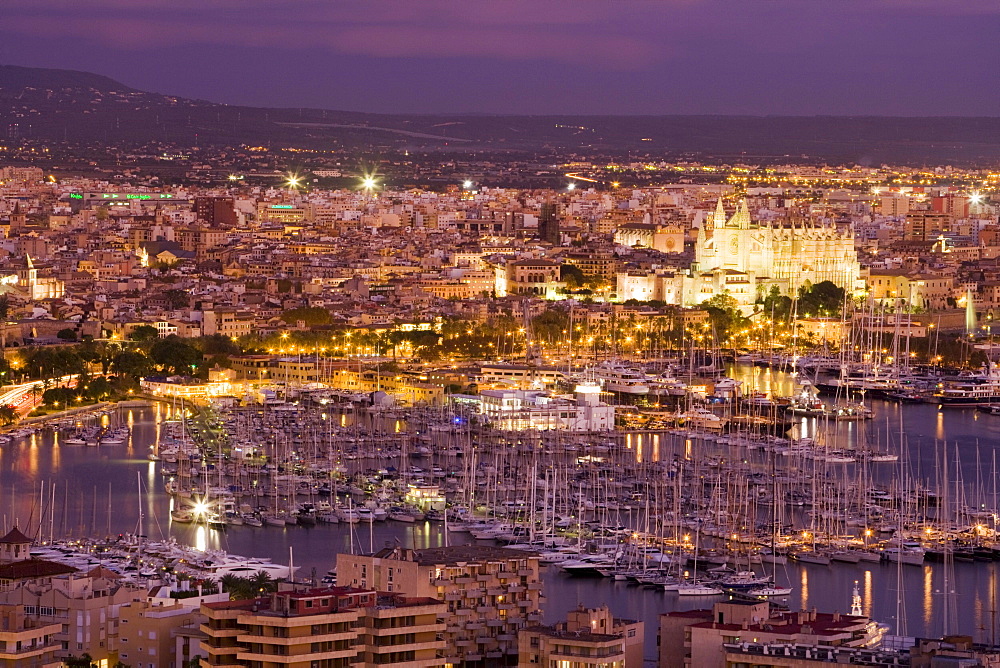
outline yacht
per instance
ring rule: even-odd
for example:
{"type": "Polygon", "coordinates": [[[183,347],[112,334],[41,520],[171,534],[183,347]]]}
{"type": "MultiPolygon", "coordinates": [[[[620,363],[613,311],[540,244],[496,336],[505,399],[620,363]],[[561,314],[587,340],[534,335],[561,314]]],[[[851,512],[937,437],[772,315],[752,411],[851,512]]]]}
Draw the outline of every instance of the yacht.
{"type": "Polygon", "coordinates": [[[600,381],[605,391],[639,395],[649,394],[650,386],[648,378],[642,371],[628,366],[620,362],[603,362],[589,370],[588,374],[600,381]]]}
{"type": "Polygon", "coordinates": [[[1000,378],[989,377],[984,379],[972,378],[944,382],[939,390],[930,395],[927,400],[932,403],[948,406],[976,406],[1000,403],[1000,378]]]}

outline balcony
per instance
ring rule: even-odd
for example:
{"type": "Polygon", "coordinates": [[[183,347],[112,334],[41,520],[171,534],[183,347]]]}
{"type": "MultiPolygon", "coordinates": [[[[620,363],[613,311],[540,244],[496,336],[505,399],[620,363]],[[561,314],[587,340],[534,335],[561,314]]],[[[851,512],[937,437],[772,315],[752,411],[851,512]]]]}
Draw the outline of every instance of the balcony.
{"type": "MultiPolygon", "coordinates": [[[[246,644],[259,643],[257,644],[278,646],[307,645],[316,642],[352,641],[357,637],[358,633],[352,630],[347,632],[306,635],[295,637],[279,637],[245,634],[237,635],[238,643],[246,644]]],[[[393,632],[398,633],[397,629],[386,629],[393,632]]]]}
{"type": "Polygon", "coordinates": [[[238,627],[226,628],[213,628],[204,623],[199,626],[199,630],[209,636],[218,638],[223,637],[234,637],[240,634],[244,630],[238,627]]]}
{"type": "Polygon", "coordinates": [[[487,582],[495,578],[493,575],[486,573],[488,574],[478,574],[475,579],[480,582],[487,582]]]}
{"type": "Polygon", "coordinates": [[[427,640],[418,642],[404,643],[388,646],[367,646],[367,650],[371,652],[377,656],[383,653],[388,654],[396,652],[411,651],[419,651],[431,649],[438,649],[443,647],[444,642],[436,640],[427,640]]]}
{"type": "Polygon", "coordinates": [[[302,659],[307,658],[311,661],[317,661],[328,659],[355,658],[358,653],[358,648],[353,647],[342,650],[335,650],[320,652],[311,652],[307,646],[302,653],[283,655],[245,651],[239,652],[236,656],[240,662],[255,661],[269,664],[274,663],[294,663],[293,658],[302,659]]]}
{"type": "Polygon", "coordinates": [[[457,601],[463,599],[463,593],[459,592],[449,592],[444,595],[444,601],[457,601]]]}
{"type": "Polygon", "coordinates": [[[542,586],[542,582],[531,582],[526,585],[529,591],[536,591],[541,590],[542,586]]]}
{"type": "Polygon", "coordinates": [[[517,575],[521,577],[526,577],[537,576],[537,571],[530,569],[522,569],[517,571],[517,575]]]}
{"type": "MultiPolygon", "coordinates": [[[[444,631],[446,627],[445,623],[432,622],[425,624],[415,624],[410,626],[385,628],[369,628],[364,632],[374,637],[389,637],[409,633],[436,633],[444,631]]],[[[310,640],[319,637],[309,636],[310,640]]]]}

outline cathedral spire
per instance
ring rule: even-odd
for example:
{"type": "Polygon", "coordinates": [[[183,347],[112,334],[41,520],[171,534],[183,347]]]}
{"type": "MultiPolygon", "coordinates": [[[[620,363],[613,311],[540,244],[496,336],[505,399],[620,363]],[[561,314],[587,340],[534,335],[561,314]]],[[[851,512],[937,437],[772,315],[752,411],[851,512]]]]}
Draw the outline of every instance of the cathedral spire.
{"type": "Polygon", "coordinates": [[[745,198],[740,202],[735,213],[729,221],[727,226],[739,229],[749,229],[751,224],[750,215],[745,198]]]}
{"type": "Polygon", "coordinates": [[[712,218],[713,227],[720,228],[725,226],[727,218],[723,204],[722,196],[717,199],[717,205],[712,218]]]}
{"type": "Polygon", "coordinates": [[[29,254],[26,253],[25,256],[26,264],[26,268],[29,270],[35,269],[33,262],[29,254]]]}

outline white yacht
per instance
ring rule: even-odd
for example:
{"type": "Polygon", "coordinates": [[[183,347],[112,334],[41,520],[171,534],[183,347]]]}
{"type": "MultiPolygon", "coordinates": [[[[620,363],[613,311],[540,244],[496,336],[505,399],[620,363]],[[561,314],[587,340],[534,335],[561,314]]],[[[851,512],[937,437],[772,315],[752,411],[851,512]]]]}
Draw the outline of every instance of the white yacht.
{"type": "Polygon", "coordinates": [[[620,362],[608,361],[599,364],[588,371],[588,376],[592,376],[600,381],[605,391],[641,395],[648,394],[650,390],[648,378],[642,371],[628,366],[620,362]]]}

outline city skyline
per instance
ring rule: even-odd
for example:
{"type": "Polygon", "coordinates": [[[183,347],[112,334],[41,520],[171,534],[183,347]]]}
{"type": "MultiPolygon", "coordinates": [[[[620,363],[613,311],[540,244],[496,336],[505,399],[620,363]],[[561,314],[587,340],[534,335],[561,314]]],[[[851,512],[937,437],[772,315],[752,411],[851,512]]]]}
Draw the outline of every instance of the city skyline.
{"type": "Polygon", "coordinates": [[[1000,7],[988,2],[936,3],[923,0],[885,0],[869,3],[730,2],[706,0],[613,3],[552,1],[544,3],[367,2],[299,3],[293,8],[223,1],[172,3],[169,8],[142,7],[116,0],[100,0],[83,7],[57,0],[44,0],[26,8],[10,7],[1,32],[0,62],[25,66],[79,69],[100,72],[135,88],[233,104],[408,113],[862,115],[995,115],[1000,96],[992,81],[998,50],[992,37],[1000,27],[1000,7]]]}

